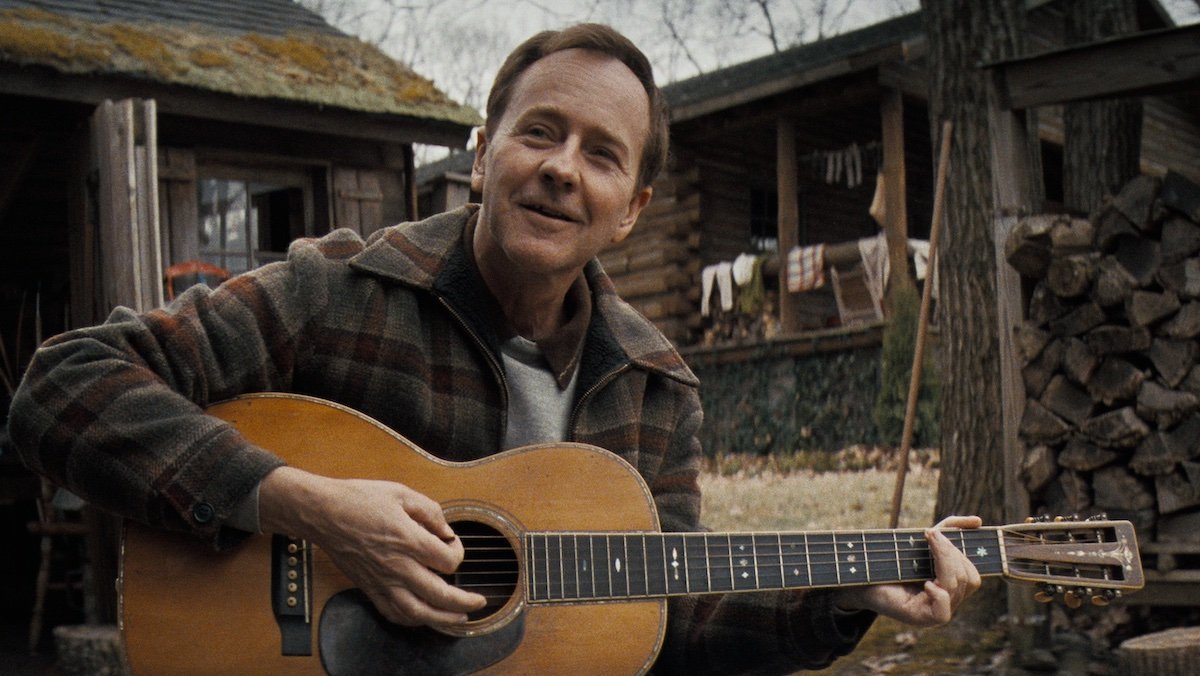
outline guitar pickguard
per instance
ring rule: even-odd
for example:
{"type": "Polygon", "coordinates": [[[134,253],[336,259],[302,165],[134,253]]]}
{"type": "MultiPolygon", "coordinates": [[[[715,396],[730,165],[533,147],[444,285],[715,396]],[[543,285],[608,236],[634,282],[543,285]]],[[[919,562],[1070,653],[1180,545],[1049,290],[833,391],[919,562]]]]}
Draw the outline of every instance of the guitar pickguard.
{"type": "Polygon", "coordinates": [[[331,676],[360,676],[374,674],[407,674],[432,676],[475,672],[497,663],[513,653],[524,637],[524,614],[499,629],[480,636],[464,637],[451,636],[426,627],[405,627],[393,624],[384,619],[360,590],[352,589],[333,595],[326,604],[320,618],[319,635],[320,653],[324,669],[331,676]]]}

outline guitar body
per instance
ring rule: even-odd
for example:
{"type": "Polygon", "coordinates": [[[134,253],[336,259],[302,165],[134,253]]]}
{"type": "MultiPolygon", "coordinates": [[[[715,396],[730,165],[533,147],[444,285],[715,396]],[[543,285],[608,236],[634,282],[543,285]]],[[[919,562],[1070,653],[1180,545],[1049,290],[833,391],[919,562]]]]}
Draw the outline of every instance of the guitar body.
{"type": "MultiPolygon", "coordinates": [[[[522,561],[522,534],[529,531],[658,531],[657,515],[648,489],[632,467],[610,453],[580,444],[544,445],[518,449],[470,463],[450,463],[434,458],[372,419],[329,402],[293,395],[251,395],[213,406],[208,412],[233,424],[248,440],[281,456],[292,466],[331,477],[392,480],[409,485],[440,502],[457,531],[459,522],[480,523],[504,536],[522,561]]],[[[121,626],[131,667],[136,674],[236,674],[358,672],[373,670],[359,663],[330,665],[323,662],[321,632],[327,604],[353,586],[317,546],[303,550],[310,558],[307,589],[300,600],[311,621],[303,631],[311,633],[311,655],[283,655],[271,572],[279,555],[271,535],[256,535],[232,551],[218,552],[190,537],[128,524],[124,534],[120,580],[121,626]]],[[[412,672],[479,671],[490,673],[634,673],[648,670],[661,647],[666,627],[665,598],[613,603],[539,605],[526,603],[525,575],[518,575],[512,595],[489,616],[471,620],[463,636],[439,636],[436,640],[467,648],[464,654],[485,654],[485,661],[429,662],[419,649],[427,640],[417,637],[410,661],[404,641],[384,644],[391,664],[413,664],[412,672]]],[[[391,626],[371,631],[406,632],[391,626]]]]}

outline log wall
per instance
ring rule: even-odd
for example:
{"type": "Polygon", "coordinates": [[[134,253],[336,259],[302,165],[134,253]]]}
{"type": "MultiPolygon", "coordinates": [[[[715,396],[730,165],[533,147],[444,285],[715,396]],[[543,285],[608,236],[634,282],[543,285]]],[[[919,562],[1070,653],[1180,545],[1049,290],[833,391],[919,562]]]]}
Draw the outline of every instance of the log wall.
{"type": "Polygon", "coordinates": [[[622,243],[607,250],[600,255],[600,261],[622,297],[658,326],[665,336],[677,344],[686,343],[692,333],[697,330],[699,289],[695,284],[700,268],[698,223],[700,219],[701,198],[696,186],[695,172],[673,172],[665,175],[654,184],[654,199],[643,211],[634,230],[622,243]]]}

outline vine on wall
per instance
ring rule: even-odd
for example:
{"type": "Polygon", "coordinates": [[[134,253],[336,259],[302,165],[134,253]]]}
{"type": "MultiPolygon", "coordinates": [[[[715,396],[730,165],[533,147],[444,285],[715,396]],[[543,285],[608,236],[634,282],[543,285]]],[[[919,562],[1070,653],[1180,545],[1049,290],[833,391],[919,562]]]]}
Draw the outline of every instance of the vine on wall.
{"type": "Polygon", "coordinates": [[[706,412],[701,438],[706,454],[741,453],[764,454],[808,450],[836,451],[855,444],[877,445],[882,441],[871,416],[880,383],[880,348],[874,347],[803,357],[764,357],[739,363],[694,368],[701,381],[700,395],[706,412]]]}

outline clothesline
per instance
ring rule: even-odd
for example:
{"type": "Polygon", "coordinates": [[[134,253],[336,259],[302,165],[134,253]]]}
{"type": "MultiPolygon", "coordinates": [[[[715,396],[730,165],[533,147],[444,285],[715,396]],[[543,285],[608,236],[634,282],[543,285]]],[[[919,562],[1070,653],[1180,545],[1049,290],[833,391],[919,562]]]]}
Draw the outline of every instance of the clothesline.
{"type": "MultiPolygon", "coordinates": [[[[715,300],[723,311],[730,312],[735,306],[735,299],[743,311],[755,306],[761,301],[762,276],[761,267],[771,254],[742,254],[732,261],[724,261],[706,266],[701,273],[701,316],[710,316],[715,300]]],[[[785,275],[785,288],[793,294],[818,289],[825,285],[826,252],[828,245],[822,244],[794,247],[783,256],[781,274],[785,275]]],[[[856,242],[859,257],[872,292],[881,297],[890,273],[885,233],[861,239],[856,242]]],[[[929,244],[927,240],[908,239],[908,252],[913,258],[915,276],[919,280],[924,280],[928,273],[928,260],[929,244]]]]}
{"type": "Polygon", "coordinates": [[[864,143],[853,142],[845,147],[827,150],[817,150],[801,155],[798,159],[799,166],[807,168],[810,176],[816,180],[822,180],[827,184],[839,183],[844,181],[847,187],[853,188],[862,184],[865,176],[873,176],[882,166],[882,147],[879,141],[869,141],[864,143]]]}

